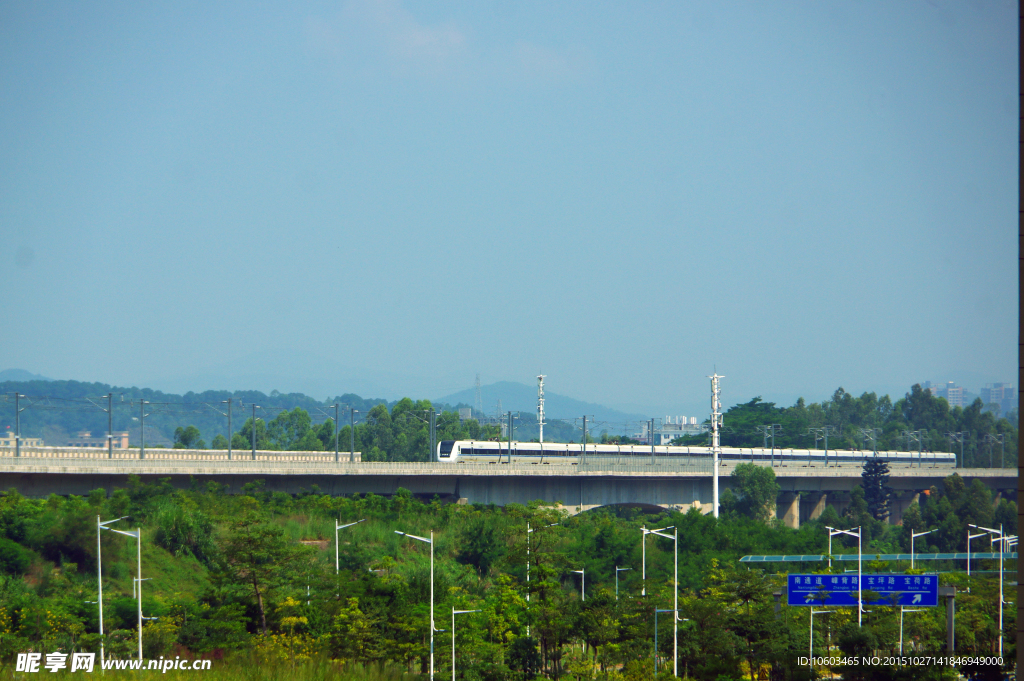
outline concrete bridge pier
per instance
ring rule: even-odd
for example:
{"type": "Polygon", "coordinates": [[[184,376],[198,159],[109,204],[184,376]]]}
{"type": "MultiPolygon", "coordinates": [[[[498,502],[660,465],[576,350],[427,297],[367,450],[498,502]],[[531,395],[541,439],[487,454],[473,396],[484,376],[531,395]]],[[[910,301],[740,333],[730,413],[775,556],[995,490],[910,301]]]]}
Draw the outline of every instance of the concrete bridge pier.
{"type": "Polygon", "coordinates": [[[779,496],[780,503],[777,512],[782,514],[781,518],[784,524],[793,529],[798,529],[800,525],[800,503],[801,495],[797,492],[786,492],[779,496]]]}

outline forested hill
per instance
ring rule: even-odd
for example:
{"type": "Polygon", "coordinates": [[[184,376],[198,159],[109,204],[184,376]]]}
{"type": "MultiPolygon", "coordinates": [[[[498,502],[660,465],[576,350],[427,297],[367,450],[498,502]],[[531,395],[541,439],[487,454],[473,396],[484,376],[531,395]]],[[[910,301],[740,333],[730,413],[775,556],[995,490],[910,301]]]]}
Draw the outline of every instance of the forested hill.
{"type": "MultiPolygon", "coordinates": [[[[886,395],[880,397],[872,392],[856,397],[839,388],[828,401],[806,404],[802,397],[791,407],[782,408],[756,397],[745,403],[734,406],[724,414],[723,446],[742,447],[762,447],[766,439],[758,427],[777,425],[774,446],[784,448],[825,448],[824,429],[828,428],[829,449],[872,448],[872,437],[876,438],[878,450],[917,450],[919,445],[922,451],[955,451],[959,458],[962,446],[964,460],[968,466],[999,467],[1001,455],[1005,467],[1017,467],[1018,419],[1016,408],[1004,418],[999,418],[978,399],[965,408],[949,406],[948,402],[915,384],[905,396],[894,402],[886,395]]],[[[678,439],[679,443],[702,444],[706,442],[705,435],[678,439]]]]}
{"type": "Polygon", "coordinates": [[[232,399],[233,422],[232,430],[237,432],[252,415],[252,405],[258,405],[257,417],[271,418],[284,411],[299,408],[311,415],[313,421],[321,422],[335,411],[326,405],[341,404],[342,409],[339,416],[349,417],[345,410],[349,406],[364,415],[378,404],[395,405],[384,399],[365,399],[355,394],[344,394],[323,402],[301,393],[280,393],[273,390],[269,395],[259,391],[209,391],[179,395],[144,388],[112,386],[108,384],[58,380],[0,381],[0,428],[14,430],[14,392],[22,393],[21,407],[27,407],[21,414],[21,432],[24,437],[41,437],[52,441],[86,430],[105,436],[108,424],[106,395],[113,393],[113,431],[130,431],[137,440],[139,429],[139,407],[141,399],[148,402],[146,413],[146,435],[148,444],[170,444],[176,428],[194,426],[209,439],[227,432],[227,400],[232,399]]]}

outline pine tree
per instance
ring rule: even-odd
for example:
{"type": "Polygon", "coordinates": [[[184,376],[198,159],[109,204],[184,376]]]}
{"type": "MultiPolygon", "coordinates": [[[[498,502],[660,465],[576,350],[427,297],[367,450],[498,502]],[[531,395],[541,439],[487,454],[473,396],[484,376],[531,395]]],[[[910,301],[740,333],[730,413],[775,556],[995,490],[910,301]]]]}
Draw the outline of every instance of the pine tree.
{"type": "Polygon", "coordinates": [[[889,466],[887,462],[876,457],[865,459],[862,475],[862,485],[869,512],[876,520],[886,521],[890,513],[889,506],[892,489],[888,486],[889,478],[889,466]]]}

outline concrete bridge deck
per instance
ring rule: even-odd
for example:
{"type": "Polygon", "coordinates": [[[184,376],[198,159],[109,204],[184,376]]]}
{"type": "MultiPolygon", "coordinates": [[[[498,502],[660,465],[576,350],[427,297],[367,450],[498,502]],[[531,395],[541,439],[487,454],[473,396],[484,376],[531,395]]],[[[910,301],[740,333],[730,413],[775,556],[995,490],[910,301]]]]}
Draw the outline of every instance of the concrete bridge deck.
{"type": "MultiPolygon", "coordinates": [[[[24,449],[20,459],[0,451],[0,490],[14,488],[28,496],[40,497],[53,493],[82,495],[101,487],[108,490],[126,485],[130,474],[149,480],[170,477],[175,487],[186,488],[193,479],[202,484],[211,479],[237,493],[245,483],[264,479],[268,490],[290,492],[317,488],[323,493],[341,496],[371,492],[388,496],[403,487],[418,495],[500,505],[541,500],[561,503],[574,512],[614,504],[683,509],[695,506],[705,512],[711,511],[711,462],[705,457],[663,459],[592,457],[586,465],[349,462],[347,452],[335,463],[333,452],[257,452],[257,460],[252,460],[250,451],[236,452],[238,458],[228,461],[226,454],[201,450],[147,450],[145,459],[138,459],[138,450],[116,450],[112,460],[104,450],[67,451],[24,449]]],[[[849,491],[860,484],[862,467],[855,465],[813,465],[792,461],[773,467],[782,492],[778,500],[779,513],[792,527],[821,513],[829,503],[841,510],[849,501],[849,491]]],[[[895,490],[892,522],[900,522],[903,510],[923,491],[942,482],[954,469],[930,465],[926,459],[921,467],[894,467],[890,473],[890,486],[895,490]]],[[[955,471],[968,482],[979,478],[998,495],[1016,496],[1017,469],[960,469],[955,471]]],[[[730,488],[730,475],[738,462],[721,463],[719,473],[722,490],[730,488]]]]}

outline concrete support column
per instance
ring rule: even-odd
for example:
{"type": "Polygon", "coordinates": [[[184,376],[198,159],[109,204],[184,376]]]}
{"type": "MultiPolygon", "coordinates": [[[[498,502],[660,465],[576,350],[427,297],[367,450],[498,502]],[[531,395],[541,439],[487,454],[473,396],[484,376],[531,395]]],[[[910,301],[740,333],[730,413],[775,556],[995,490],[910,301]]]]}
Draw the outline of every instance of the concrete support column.
{"type": "Polygon", "coordinates": [[[809,518],[811,520],[818,519],[824,511],[827,505],[828,496],[827,492],[822,492],[810,513],[809,518]]]}
{"type": "Polygon", "coordinates": [[[783,513],[782,518],[784,524],[793,529],[798,529],[800,524],[800,494],[791,492],[785,493],[780,497],[782,502],[779,507],[780,511],[783,513]]]}

